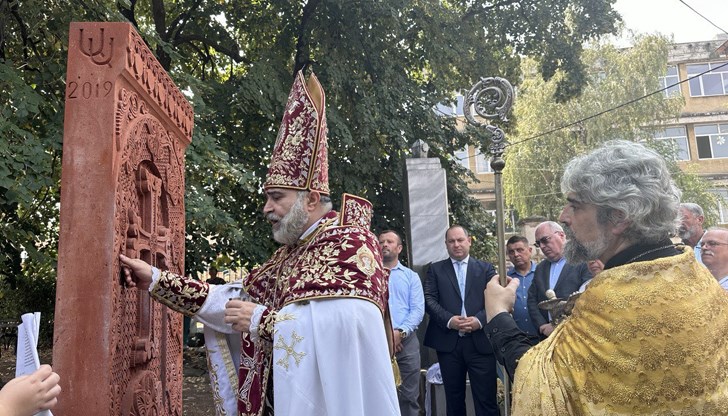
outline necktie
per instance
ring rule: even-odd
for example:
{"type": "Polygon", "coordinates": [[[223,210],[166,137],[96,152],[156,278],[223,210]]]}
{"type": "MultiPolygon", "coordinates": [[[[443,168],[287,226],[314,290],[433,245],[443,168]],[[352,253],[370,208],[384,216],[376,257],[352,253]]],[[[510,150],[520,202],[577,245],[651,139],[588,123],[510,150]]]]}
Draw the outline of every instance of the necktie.
{"type": "Polygon", "coordinates": [[[457,265],[457,275],[458,283],[461,295],[462,302],[461,315],[463,316],[467,316],[465,308],[465,289],[466,281],[467,263],[458,260],[457,265]]]}
{"type": "Polygon", "coordinates": [[[456,261],[457,267],[457,278],[461,296],[464,300],[465,288],[465,278],[466,268],[467,266],[462,261],[458,261],[457,263],[456,261]]]}

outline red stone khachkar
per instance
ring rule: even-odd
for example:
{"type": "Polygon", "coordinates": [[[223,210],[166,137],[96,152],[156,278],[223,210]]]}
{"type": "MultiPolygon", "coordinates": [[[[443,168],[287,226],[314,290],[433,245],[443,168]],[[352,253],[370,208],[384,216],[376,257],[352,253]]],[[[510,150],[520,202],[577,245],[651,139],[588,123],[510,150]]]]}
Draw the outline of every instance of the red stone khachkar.
{"type": "Polygon", "coordinates": [[[152,301],[147,292],[124,287],[120,276],[119,253],[144,259],[160,268],[184,274],[184,153],[192,138],[193,109],[129,23],[72,23],[70,28],[63,151],[59,253],[54,336],[53,367],[61,376],[62,396],[53,412],[57,416],[103,416],[182,415],[182,317],[152,301]]]}

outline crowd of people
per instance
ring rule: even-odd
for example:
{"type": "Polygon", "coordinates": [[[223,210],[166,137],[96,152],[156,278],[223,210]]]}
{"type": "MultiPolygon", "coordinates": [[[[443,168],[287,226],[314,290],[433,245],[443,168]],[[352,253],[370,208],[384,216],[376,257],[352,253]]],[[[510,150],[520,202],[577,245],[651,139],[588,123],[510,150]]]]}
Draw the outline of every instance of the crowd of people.
{"type": "MultiPolygon", "coordinates": [[[[422,343],[437,352],[449,416],[466,415],[466,386],[469,379],[476,416],[500,415],[497,397],[498,361],[512,383],[512,415],[641,414],[726,414],[728,407],[728,293],[728,229],[703,229],[704,214],[697,204],[683,203],[662,157],[642,145],[625,141],[612,142],[567,164],[560,187],[567,201],[558,219],[537,224],[532,244],[523,234],[510,237],[503,249],[511,264],[503,287],[492,263],[471,257],[472,236],[465,226],[454,224],[442,236],[448,258],[432,260],[423,278],[399,261],[404,243],[400,230],[370,231],[373,206],[362,198],[344,194],[339,212],[333,210],[329,189],[324,91],[315,76],[296,74],[264,185],[266,201],[263,211],[281,248],[240,282],[204,282],[152,267],[143,261],[120,255],[127,286],[148,291],[155,300],[203,323],[210,334],[234,340],[209,349],[211,368],[238,370],[210,372],[218,415],[418,415],[420,411],[420,341],[417,334],[426,312],[429,319],[422,343]],[[565,318],[539,306],[553,298],[574,302],[571,316],[565,318]],[[533,246],[540,250],[544,260],[535,263],[533,246]],[[670,240],[677,232],[683,244],[670,240]]],[[[28,415],[53,406],[60,392],[59,377],[46,365],[34,374],[10,381],[0,392],[0,415],[28,415]]]]}
{"type": "MultiPolygon", "coordinates": [[[[609,143],[587,155],[574,159],[566,167],[560,184],[567,201],[559,219],[567,238],[563,253],[570,263],[583,263],[598,258],[603,266],[576,299],[571,316],[558,325],[546,339],[537,343],[520,329],[510,314],[521,282],[518,278],[509,278],[505,288],[494,278],[489,282],[485,293],[486,321],[485,330],[499,361],[503,363],[513,383],[513,415],[607,414],[613,415],[662,414],[726,414],[728,407],[728,380],[724,373],[728,350],[728,297],[714,276],[697,260],[692,247],[674,244],[670,239],[680,222],[680,195],[661,156],[636,142],[618,141],[609,143]]],[[[699,250],[708,252],[708,246],[701,245],[699,250]]]]}

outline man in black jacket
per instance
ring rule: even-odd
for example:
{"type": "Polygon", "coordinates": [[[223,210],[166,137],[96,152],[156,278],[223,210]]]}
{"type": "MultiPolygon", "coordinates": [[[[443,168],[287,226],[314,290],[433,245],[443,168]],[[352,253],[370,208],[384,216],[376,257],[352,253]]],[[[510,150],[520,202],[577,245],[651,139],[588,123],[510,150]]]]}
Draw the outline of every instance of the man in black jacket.
{"type": "Polygon", "coordinates": [[[547,221],[538,225],[535,231],[535,246],[540,248],[546,259],[538,264],[534,273],[534,277],[527,296],[527,303],[530,316],[534,325],[538,329],[542,339],[548,337],[554,329],[548,312],[539,308],[538,303],[548,299],[545,292],[550,289],[554,291],[557,298],[566,298],[573,293],[578,291],[582,284],[592,277],[585,263],[569,264],[564,257],[564,248],[566,241],[563,229],[557,222],[547,221]]]}
{"type": "Polygon", "coordinates": [[[436,349],[445,391],[448,416],[461,416],[466,414],[465,398],[466,386],[466,373],[470,378],[476,414],[480,416],[491,415],[497,416],[499,412],[496,397],[496,363],[491,346],[484,334],[485,314],[483,291],[488,280],[496,274],[494,267],[489,263],[469,257],[471,238],[465,228],[455,224],[446,231],[446,244],[449,258],[430,264],[425,282],[425,308],[430,317],[423,345],[436,349]]]}

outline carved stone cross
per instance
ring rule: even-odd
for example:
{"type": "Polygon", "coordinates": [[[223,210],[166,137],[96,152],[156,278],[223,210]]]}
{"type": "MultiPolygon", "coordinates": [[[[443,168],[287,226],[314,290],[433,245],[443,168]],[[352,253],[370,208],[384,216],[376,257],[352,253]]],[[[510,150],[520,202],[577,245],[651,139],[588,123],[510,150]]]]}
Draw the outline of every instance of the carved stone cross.
{"type": "Polygon", "coordinates": [[[158,416],[182,416],[182,320],[180,315],[151,300],[147,291],[124,287],[120,278],[119,253],[143,259],[161,269],[184,274],[184,153],[192,138],[193,109],[129,23],[102,23],[71,23],[69,39],[61,194],[60,235],[54,337],[53,366],[60,375],[63,398],[53,410],[57,416],[93,415],[158,416]]]}

